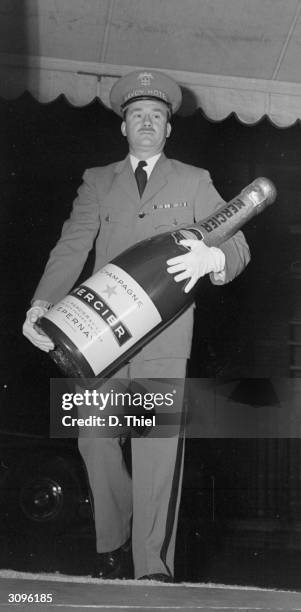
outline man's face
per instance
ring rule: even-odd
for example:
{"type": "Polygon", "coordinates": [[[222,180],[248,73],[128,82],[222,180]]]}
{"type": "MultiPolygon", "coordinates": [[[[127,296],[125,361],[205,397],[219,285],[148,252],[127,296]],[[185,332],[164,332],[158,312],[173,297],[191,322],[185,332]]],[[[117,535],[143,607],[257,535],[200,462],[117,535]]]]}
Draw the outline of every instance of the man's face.
{"type": "Polygon", "coordinates": [[[171,126],[168,119],[168,110],[166,105],[160,101],[150,100],[139,100],[130,104],[127,109],[125,118],[121,126],[122,133],[128,140],[130,152],[140,158],[146,157],[150,157],[162,151],[167,137],[169,137],[171,130],[171,126]]]}

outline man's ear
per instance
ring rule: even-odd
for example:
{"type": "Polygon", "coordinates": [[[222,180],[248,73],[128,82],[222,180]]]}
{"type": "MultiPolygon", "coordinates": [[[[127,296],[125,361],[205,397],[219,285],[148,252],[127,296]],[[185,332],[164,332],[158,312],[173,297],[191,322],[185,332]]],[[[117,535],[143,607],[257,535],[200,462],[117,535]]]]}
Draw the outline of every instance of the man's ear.
{"type": "Polygon", "coordinates": [[[166,137],[167,139],[170,135],[172,130],[172,126],[171,126],[170,122],[167,122],[166,127],[166,137]]]}
{"type": "Polygon", "coordinates": [[[121,126],[121,131],[122,135],[126,137],[127,133],[126,132],[126,122],[124,121],[122,121],[121,126]]]}

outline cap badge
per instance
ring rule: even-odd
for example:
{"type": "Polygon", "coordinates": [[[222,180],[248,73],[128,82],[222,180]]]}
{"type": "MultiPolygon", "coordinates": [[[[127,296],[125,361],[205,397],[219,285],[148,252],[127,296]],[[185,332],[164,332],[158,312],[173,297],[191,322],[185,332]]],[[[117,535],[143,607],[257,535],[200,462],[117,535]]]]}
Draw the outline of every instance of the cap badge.
{"type": "Polygon", "coordinates": [[[151,73],[145,72],[141,72],[137,77],[138,80],[140,80],[141,86],[148,87],[151,85],[151,80],[155,78],[154,77],[151,73]]]}

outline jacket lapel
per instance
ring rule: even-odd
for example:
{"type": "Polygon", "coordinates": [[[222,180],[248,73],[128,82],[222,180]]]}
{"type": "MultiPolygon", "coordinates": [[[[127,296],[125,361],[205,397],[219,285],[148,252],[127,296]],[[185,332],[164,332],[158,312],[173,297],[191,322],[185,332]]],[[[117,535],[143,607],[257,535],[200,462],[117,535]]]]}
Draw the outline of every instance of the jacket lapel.
{"type": "Polygon", "coordinates": [[[137,185],[134,173],[131,165],[129,155],[126,158],[118,163],[115,168],[115,172],[117,176],[117,181],[120,186],[121,190],[126,192],[135,203],[140,202],[140,199],[137,185]]]}

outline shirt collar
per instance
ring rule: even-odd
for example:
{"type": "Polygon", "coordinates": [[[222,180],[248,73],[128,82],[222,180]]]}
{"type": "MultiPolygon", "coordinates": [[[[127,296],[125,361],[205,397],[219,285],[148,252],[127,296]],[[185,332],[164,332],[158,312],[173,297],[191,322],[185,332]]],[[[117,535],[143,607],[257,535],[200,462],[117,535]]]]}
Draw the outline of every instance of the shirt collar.
{"type": "MultiPolygon", "coordinates": [[[[148,178],[149,178],[154,167],[161,155],[161,153],[159,153],[145,160],[147,165],[143,167],[147,173],[148,178]]],[[[136,169],[140,160],[133,155],[131,154],[129,155],[131,163],[134,173],[136,169]]]]}

